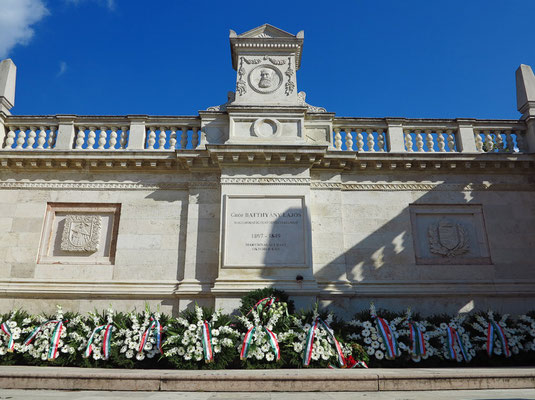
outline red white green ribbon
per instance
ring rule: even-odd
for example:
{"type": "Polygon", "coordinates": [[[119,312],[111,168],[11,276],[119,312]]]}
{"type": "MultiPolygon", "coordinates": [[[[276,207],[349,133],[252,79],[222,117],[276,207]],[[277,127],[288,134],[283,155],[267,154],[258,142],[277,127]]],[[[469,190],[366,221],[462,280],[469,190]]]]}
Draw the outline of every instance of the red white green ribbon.
{"type": "Polygon", "coordinates": [[[44,323],[40,326],[34,329],[30,334],[23,344],[25,346],[29,345],[41,330],[47,325],[52,324],[56,325],[53,332],[47,358],[49,361],[57,358],[58,354],[59,340],[60,342],[64,321],[58,320],[51,320],[44,323]]]}
{"type": "Polygon", "coordinates": [[[317,318],[313,326],[309,330],[307,337],[305,346],[305,350],[303,358],[303,366],[310,366],[311,359],[314,343],[315,332],[319,324],[323,326],[333,340],[335,348],[337,355],[337,359],[340,366],[344,366],[344,358],[341,346],[335,337],[334,333],[328,324],[321,319],[317,318]]]}
{"type": "Polygon", "coordinates": [[[423,334],[421,330],[415,322],[409,322],[409,326],[411,345],[411,350],[415,356],[421,356],[426,354],[425,340],[423,334]]]}
{"type": "Polygon", "coordinates": [[[151,316],[149,326],[142,336],[141,341],[139,348],[138,353],[142,353],[146,343],[152,332],[156,340],[156,345],[160,352],[160,353],[164,354],[163,353],[161,345],[162,345],[161,339],[162,335],[162,328],[160,322],[155,318],[151,316]]]}
{"type": "Polygon", "coordinates": [[[49,361],[52,360],[56,359],[58,355],[58,351],[59,343],[61,338],[61,334],[63,327],[63,321],[58,321],[54,329],[51,340],[51,345],[48,352],[47,358],[49,361]]]}
{"type": "Polygon", "coordinates": [[[375,317],[379,332],[382,338],[386,348],[388,357],[386,358],[395,359],[398,354],[398,349],[397,342],[391,328],[387,322],[382,317],[375,316],[375,317]]]}
{"type": "Polygon", "coordinates": [[[276,356],[276,360],[279,361],[280,359],[280,349],[278,341],[276,335],[270,330],[265,327],[264,328],[265,332],[266,332],[269,339],[269,341],[274,352],[276,356]]]}
{"type": "Polygon", "coordinates": [[[275,300],[275,298],[273,297],[267,297],[258,301],[251,309],[247,314],[246,316],[247,316],[252,312],[257,309],[260,305],[266,305],[266,311],[272,305],[275,300]]]}
{"type": "Polygon", "coordinates": [[[205,320],[202,326],[202,333],[203,335],[202,340],[204,353],[204,357],[206,362],[211,362],[214,360],[212,344],[211,332],[209,323],[205,320]]]}
{"type": "Polygon", "coordinates": [[[340,366],[344,366],[344,358],[342,348],[341,346],[335,337],[334,332],[326,322],[325,322],[321,319],[319,319],[320,322],[327,331],[331,337],[334,343],[336,352],[337,354],[338,364],[339,362],[340,366]]]}
{"type": "Polygon", "coordinates": [[[113,326],[114,325],[110,324],[105,325],[97,326],[93,331],[88,341],[88,343],[84,353],[84,358],[88,358],[91,354],[93,349],[93,343],[95,335],[101,331],[105,330],[103,338],[103,355],[102,359],[106,361],[109,357],[110,353],[111,339],[111,335],[113,330],[113,326]]]}
{"type": "Polygon", "coordinates": [[[456,342],[457,343],[461,351],[462,356],[465,361],[469,361],[466,351],[462,342],[456,330],[448,325],[447,329],[448,341],[448,348],[450,357],[452,360],[456,360],[457,356],[454,346],[456,342]]]}
{"type": "Polygon", "coordinates": [[[317,328],[319,322],[317,318],[316,320],[309,330],[307,334],[306,342],[305,346],[305,350],[303,358],[303,365],[305,366],[309,366],[310,364],[313,349],[315,332],[317,328]]]}
{"type": "Polygon", "coordinates": [[[240,360],[245,360],[247,357],[248,352],[252,341],[253,335],[256,329],[254,326],[249,329],[245,335],[240,354],[240,360]]]}
{"type": "Polygon", "coordinates": [[[505,333],[500,325],[493,321],[489,321],[488,325],[487,334],[487,352],[490,357],[493,353],[494,341],[494,333],[496,333],[502,345],[503,352],[506,357],[510,357],[511,353],[509,349],[508,342],[505,333]]]}
{"type": "Polygon", "coordinates": [[[14,350],[14,339],[10,329],[7,322],[3,322],[0,327],[1,331],[5,333],[6,337],[7,335],[9,340],[8,342],[7,351],[9,352],[13,352],[14,350]]]}

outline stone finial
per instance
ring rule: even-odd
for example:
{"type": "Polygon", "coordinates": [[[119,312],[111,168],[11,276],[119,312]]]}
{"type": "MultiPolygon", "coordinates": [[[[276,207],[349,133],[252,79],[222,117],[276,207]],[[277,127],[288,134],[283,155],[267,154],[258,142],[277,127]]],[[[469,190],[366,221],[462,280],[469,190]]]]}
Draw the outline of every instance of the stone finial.
{"type": "Polygon", "coordinates": [[[6,114],[10,114],[9,110],[14,106],[15,102],[15,95],[16,73],[16,66],[11,59],[6,59],[0,62],[0,112],[4,112],[6,114]]]}
{"type": "Polygon", "coordinates": [[[528,65],[521,64],[516,71],[516,81],[517,103],[517,109],[523,114],[522,118],[526,118],[529,116],[535,116],[535,77],[533,73],[532,68],[528,65]]]}

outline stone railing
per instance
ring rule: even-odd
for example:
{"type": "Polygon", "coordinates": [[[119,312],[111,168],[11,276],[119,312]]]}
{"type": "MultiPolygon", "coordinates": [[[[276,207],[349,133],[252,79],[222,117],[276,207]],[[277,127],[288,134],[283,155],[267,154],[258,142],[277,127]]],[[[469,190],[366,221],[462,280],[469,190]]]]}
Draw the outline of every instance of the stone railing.
{"type": "MultiPolygon", "coordinates": [[[[80,116],[59,115],[55,116],[8,116],[4,122],[5,132],[0,138],[0,147],[4,150],[40,150],[111,151],[129,150],[166,151],[196,149],[203,141],[201,129],[201,121],[199,117],[160,117],[139,115],[131,116],[80,116]]],[[[517,153],[529,152],[525,141],[526,126],[523,121],[509,120],[462,120],[371,118],[355,118],[335,117],[333,121],[333,132],[331,149],[336,151],[410,153],[517,153]]]]}
{"type": "Polygon", "coordinates": [[[335,118],[333,125],[333,136],[332,140],[333,148],[340,151],[373,152],[407,152],[428,153],[432,152],[445,153],[512,153],[527,152],[525,137],[526,127],[525,122],[513,120],[440,120],[394,119],[335,118]]]}
{"type": "Polygon", "coordinates": [[[4,123],[5,129],[5,137],[0,137],[0,149],[5,150],[22,150],[26,151],[37,150],[113,151],[124,150],[152,150],[159,151],[179,149],[195,149],[200,142],[200,119],[196,117],[161,117],[135,116],[120,117],[110,116],[79,116],[59,115],[57,116],[9,116],[4,123]]]}

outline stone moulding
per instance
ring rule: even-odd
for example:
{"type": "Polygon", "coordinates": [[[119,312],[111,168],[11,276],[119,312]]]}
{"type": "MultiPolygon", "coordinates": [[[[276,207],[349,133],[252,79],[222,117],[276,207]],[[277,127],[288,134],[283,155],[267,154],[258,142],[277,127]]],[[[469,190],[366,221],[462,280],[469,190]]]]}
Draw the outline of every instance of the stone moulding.
{"type": "Polygon", "coordinates": [[[504,184],[500,183],[464,184],[426,183],[340,183],[318,182],[315,181],[311,182],[311,189],[324,190],[337,189],[347,191],[438,191],[525,191],[530,192],[535,191],[535,184],[504,184]]]}
{"type": "Polygon", "coordinates": [[[190,188],[218,188],[218,182],[202,182],[168,183],[145,184],[141,183],[118,183],[100,182],[96,183],[58,182],[26,182],[0,181],[0,189],[9,189],[60,190],[187,190],[190,188]]]}
{"type": "MultiPolygon", "coordinates": [[[[44,298],[53,298],[61,295],[67,298],[79,298],[81,293],[87,298],[98,298],[104,296],[108,298],[178,298],[195,294],[188,288],[183,290],[181,281],[92,281],[58,280],[10,279],[0,279],[0,298],[23,298],[37,295],[44,298]]],[[[461,295],[486,296],[519,297],[532,294],[535,290],[535,281],[525,281],[521,283],[492,281],[485,282],[477,281],[467,281],[460,283],[456,281],[444,281],[404,282],[400,281],[395,283],[375,282],[351,282],[345,290],[328,292],[327,297],[335,296],[366,297],[402,297],[427,296],[434,297],[439,296],[452,297],[461,295]]],[[[239,282],[234,282],[235,288],[234,293],[246,293],[253,289],[252,281],[240,286],[239,282]]],[[[195,293],[200,296],[207,297],[217,297],[219,290],[206,288],[195,293]]],[[[318,288],[312,288],[306,293],[326,292],[331,284],[318,284],[318,288]]],[[[283,288],[291,295],[304,293],[302,289],[291,289],[295,286],[293,281],[291,286],[283,288]]]]}
{"type": "Polygon", "coordinates": [[[254,185],[258,184],[277,185],[310,185],[310,178],[285,178],[281,177],[273,178],[245,178],[221,178],[220,180],[221,184],[233,184],[254,185]]]}

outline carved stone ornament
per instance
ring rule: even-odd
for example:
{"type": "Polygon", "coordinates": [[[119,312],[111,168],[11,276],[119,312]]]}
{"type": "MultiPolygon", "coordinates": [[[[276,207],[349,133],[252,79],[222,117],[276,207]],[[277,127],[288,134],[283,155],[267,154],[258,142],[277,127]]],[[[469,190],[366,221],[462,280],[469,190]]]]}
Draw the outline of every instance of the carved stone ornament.
{"type": "Polygon", "coordinates": [[[445,257],[452,258],[467,253],[470,247],[468,235],[465,228],[460,224],[454,222],[446,218],[442,218],[435,224],[430,224],[428,231],[429,249],[431,253],[438,254],[445,257]]]}
{"type": "Polygon", "coordinates": [[[309,105],[311,104],[306,103],[306,92],[302,91],[298,93],[298,101],[300,105],[306,106],[308,111],[313,112],[321,113],[326,112],[326,109],[322,107],[315,106],[309,105]]]}
{"type": "Polygon", "coordinates": [[[251,70],[248,76],[249,85],[252,89],[258,93],[266,94],[271,93],[275,91],[281,86],[283,79],[282,75],[279,69],[271,65],[267,64],[261,64],[251,70]]]}
{"type": "Polygon", "coordinates": [[[237,82],[236,88],[236,92],[241,96],[245,94],[247,90],[247,86],[245,80],[244,81],[243,77],[245,74],[245,69],[243,66],[244,59],[242,56],[240,59],[240,64],[238,72],[238,76],[239,78],[237,82]]]}
{"type": "Polygon", "coordinates": [[[256,136],[259,137],[269,138],[270,137],[277,137],[281,135],[282,131],[282,125],[278,120],[270,118],[258,118],[253,124],[253,130],[256,136]]]}
{"type": "Polygon", "coordinates": [[[101,217],[96,215],[68,215],[65,220],[65,224],[61,242],[61,250],[73,252],[96,252],[99,248],[101,228],[102,224],[101,217]]]}

